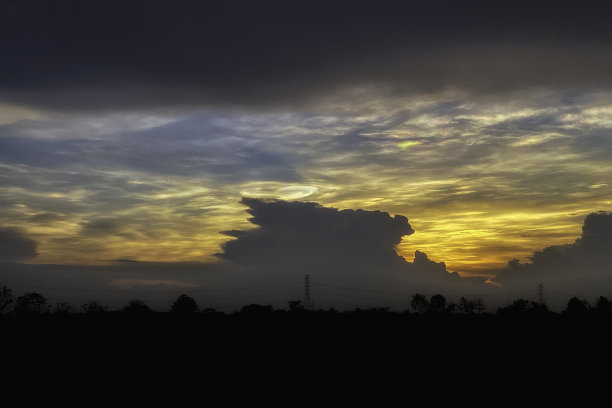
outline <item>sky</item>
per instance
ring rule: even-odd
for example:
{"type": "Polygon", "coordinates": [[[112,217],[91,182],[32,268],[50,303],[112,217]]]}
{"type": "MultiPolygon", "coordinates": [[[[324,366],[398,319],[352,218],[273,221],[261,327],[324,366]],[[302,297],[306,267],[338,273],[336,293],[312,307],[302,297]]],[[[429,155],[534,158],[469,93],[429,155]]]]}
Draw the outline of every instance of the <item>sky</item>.
{"type": "Polygon", "coordinates": [[[289,281],[299,284],[304,273],[349,287],[425,289],[460,293],[467,284],[473,294],[535,287],[536,282],[564,282],[559,291],[589,293],[612,291],[604,271],[611,260],[603,254],[612,247],[608,212],[612,207],[612,28],[608,18],[611,7],[588,1],[422,1],[222,1],[1,1],[0,8],[0,256],[6,283],[63,287],[74,279],[57,272],[57,264],[82,280],[80,288],[207,289],[289,281]]]}

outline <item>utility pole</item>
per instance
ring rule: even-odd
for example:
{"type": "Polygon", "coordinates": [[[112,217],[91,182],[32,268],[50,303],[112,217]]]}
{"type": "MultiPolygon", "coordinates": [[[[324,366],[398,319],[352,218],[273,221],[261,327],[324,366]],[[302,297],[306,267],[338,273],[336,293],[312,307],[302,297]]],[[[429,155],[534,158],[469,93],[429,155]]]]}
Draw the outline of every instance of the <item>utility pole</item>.
{"type": "Polygon", "coordinates": [[[303,305],[306,311],[307,310],[314,310],[314,304],[311,298],[310,293],[310,278],[308,274],[306,274],[304,280],[304,288],[303,305]]]}

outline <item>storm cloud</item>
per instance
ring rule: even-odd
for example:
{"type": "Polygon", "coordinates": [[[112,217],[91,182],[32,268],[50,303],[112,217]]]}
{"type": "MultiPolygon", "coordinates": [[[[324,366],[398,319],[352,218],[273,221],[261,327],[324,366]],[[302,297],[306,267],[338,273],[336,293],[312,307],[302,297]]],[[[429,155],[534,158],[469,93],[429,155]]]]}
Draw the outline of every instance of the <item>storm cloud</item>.
{"type": "Polygon", "coordinates": [[[533,253],[529,262],[522,263],[516,259],[511,260],[506,268],[496,276],[494,280],[507,287],[511,287],[515,285],[533,285],[540,283],[564,290],[567,294],[573,290],[576,294],[595,295],[602,295],[611,288],[612,278],[612,213],[602,211],[590,214],[585,218],[582,230],[582,235],[570,244],[550,246],[533,253]]]}
{"type": "Polygon", "coordinates": [[[177,2],[159,1],[64,1],[60,3],[4,1],[0,9],[0,49],[4,62],[0,68],[0,89],[5,101],[57,110],[108,109],[182,105],[262,107],[297,106],[317,101],[323,93],[372,86],[383,87],[393,94],[407,94],[457,87],[476,92],[510,91],[532,86],[607,86],[612,62],[609,51],[612,30],[607,17],[612,6],[590,1],[461,1],[440,0],[424,2],[372,1],[309,1],[293,2],[271,1],[177,2]]]}
{"type": "Polygon", "coordinates": [[[17,228],[9,227],[0,227],[0,262],[26,261],[33,258],[37,255],[36,251],[37,247],[37,242],[28,237],[23,231],[17,228]]]}
{"type": "Polygon", "coordinates": [[[226,231],[225,234],[238,238],[223,244],[223,251],[218,257],[240,263],[255,264],[291,265],[298,264],[309,267],[336,266],[344,264],[357,265],[372,265],[387,267],[401,262],[402,258],[393,251],[404,236],[414,232],[406,217],[399,215],[392,217],[387,212],[356,210],[339,210],[332,208],[327,208],[311,202],[289,202],[277,200],[268,201],[252,198],[242,198],[241,203],[248,206],[247,212],[253,216],[248,220],[259,228],[248,230],[238,230],[226,231]]]}
{"type": "MultiPolygon", "coordinates": [[[[252,229],[225,231],[227,235],[237,238],[225,243],[219,257],[235,264],[253,268],[264,274],[268,272],[276,274],[278,278],[308,273],[320,279],[337,279],[360,283],[364,285],[391,288],[416,286],[421,287],[446,286],[457,280],[470,281],[469,279],[461,279],[457,273],[449,273],[444,263],[431,261],[424,252],[416,251],[412,264],[396,253],[396,248],[403,238],[415,232],[404,215],[391,216],[388,212],[330,208],[311,202],[305,202],[243,198],[241,203],[248,207],[247,211],[252,217],[248,220],[257,227],[252,229]]],[[[483,283],[485,279],[474,279],[471,283],[483,283]]]]}

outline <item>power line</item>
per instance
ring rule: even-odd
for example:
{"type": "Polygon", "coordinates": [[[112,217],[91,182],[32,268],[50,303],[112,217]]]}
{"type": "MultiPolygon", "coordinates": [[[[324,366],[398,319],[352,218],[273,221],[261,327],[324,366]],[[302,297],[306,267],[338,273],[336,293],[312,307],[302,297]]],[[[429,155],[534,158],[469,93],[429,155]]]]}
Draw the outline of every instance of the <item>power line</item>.
{"type": "Polygon", "coordinates": [[[125,293],[129,292],[140,293],[191,293],[214,292],[220,292],[261,289],[265,288],[294,286],[301,285],[298,283],[287,283],[285,284],[274,284],[248,287],[228,288],[222,288],[190,289],[186,290],[182,289],[148,290],[144,288],[136,289],[100,289],[78,288],[64,288],[29,285],[8,284],[5,286],[33,289],[76,292],[99,293],[125,293]]]}
{"type": "Polygon", "coordinates": [[[314,285],[319,286],[323,286],[333,288],[363,292],[367,292],[378,293],[396,295],[402,296],[406,296],[409,294],[407,293],[394,292],[371,289],[364,289],[337,285],[327,284],[318,282],[314,285]]]}
{"type": "MultiPolygon", "coordinates": [[[[367,292],[385,294],[401,296],[411,296],[410,292],[396,292],[380,290],[370,289],[363,289],[359,288],[328,284],[324,283],[317,282],[314,286],[322,286],[341,289],[363,292],[367,292]]],[[[517,291],[513,292],[493,293],[467,294],[461,296],[478,297],[499,296],[503,296],[520,294],[533,293],[533,290],[528,290],[526,291],[517,291]]]]}
{"type": "Polygon", "coordinates": [[[357,295],[350,294],[336,293],[321,291],[317,291],[317,294],[329,295],[332,296],[341,297],[345,297],[357,299],[368,300],[388,302],[392,302],[396,303],[398,302],[402,302],[402,300],[396,299],[386,299],[378,297],[373,297],[357,295]]]}

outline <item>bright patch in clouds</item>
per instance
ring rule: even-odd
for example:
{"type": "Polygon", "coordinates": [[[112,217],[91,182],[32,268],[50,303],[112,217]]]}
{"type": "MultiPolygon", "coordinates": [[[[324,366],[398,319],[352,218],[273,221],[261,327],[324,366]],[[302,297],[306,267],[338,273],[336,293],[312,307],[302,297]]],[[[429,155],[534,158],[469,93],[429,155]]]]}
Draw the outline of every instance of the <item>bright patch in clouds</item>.
{"type": "Polygon", "coordinates": [[[278,183],[255,183],[241,190],[241,194],[246,197],[263,198],[291,200],[295,200],[307,197],[317,192],[317,187],[302,185],[293,185],[278,187],[278,183]]]}
{"type": "Polygon", "coordinates": [[[407,148],[420,145],[422,143],[419,141],[405,141],[397,144],[397,146],[401,148],[402,149],[407,149],[407,148]]]}

